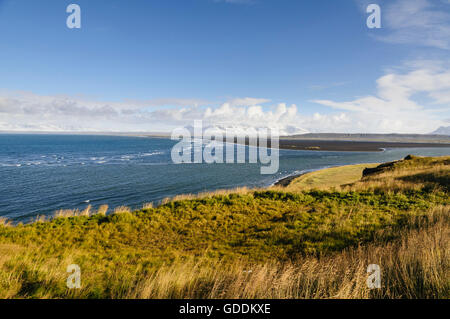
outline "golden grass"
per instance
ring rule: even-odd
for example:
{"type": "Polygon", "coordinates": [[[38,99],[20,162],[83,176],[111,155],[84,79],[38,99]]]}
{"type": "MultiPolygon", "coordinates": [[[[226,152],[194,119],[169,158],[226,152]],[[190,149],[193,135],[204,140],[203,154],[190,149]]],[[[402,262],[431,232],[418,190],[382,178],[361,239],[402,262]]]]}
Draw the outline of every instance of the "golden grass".
{"type": "Polygon", "coordinates": [[[115,214],[126,213],[131,213],[131,209],[128,207],[124,206],[120,206],[115,208],[113,213],[115,214]]]}
{"type": "MultiPolygon", "coordinates": [[[[104,216],[106,215],[109,209],[109,205],[102,205],[95,211],[90,204],[85,209],[81,210],[77,209],[64,209],[56,211],[53,215],[53,218],[65,218],[78,217],[83,216],[88,217],[96,215],[96,214],[104,216]]],[[[113,213],[131,212],[131,208],[124,206],[119,206],[114,209],[113,213]]],[[[43,216],[39,216],[35,218],[35,222],[44,222],[49,220],[52,218],[43,216]]],[[[0,224],[1,226],[1,219],[0,224]]]]}
{"type": "Polygon", "coordinates": [[[142,209],[150,209],[154,208],[154,207],[153,203],[149,202],[151,203],[145,203],[142,205],[142,209]]]}
{"type": "Polygon", "coordinates": [[[326,189],[356,182],[361,179],[364,168],[377,166],[379,164],[359,164],[357,165],[352,165],[328,168],[308,173],[293,180],[285,189],[286,191],[297,192],[312,189],[326,189]]]}
{"type": "Polygon", "coordinates": [[[213,191],[202,192],[195,194],[183,194],[165,198],[162,202],[162,204],[166,204],[175,201],[190,200],[202,198],[211,198],[215,196],[224,195],[236,194],[243,195],[252,193],[259,190],[265,190],[261,189],[254,188],[250,189],[246,187],[236,187],[238,188],[226,189],[221,189],[213,191]]]}
{"type": "Polygon", "coordinates": [[[224,263],[219,261],[177,262],[169,266],[164,266],[147,278],[139,280],[136,286],[127,291],[126,298],[254,298],[258,299],[273,298],[278,299],[293,298],[436,298],[448,296],[450,260],[448,222],[441,221],[430,228],[405,232],[400,241],[384,245],[371,245],[356,248],[322,258],[307,257],[291,262],[279,263],[249,264],[245,262],[224,263]],[[369,289],[367,285],[367,268],[369,264],[379,264],[382,272],[382,289],[369,289]]]}
{"type": "Polygon", "coordinates": [[[440,191],[447,192],[450,185],[449,172],[449,166],[441,164],[430,167],[418,167],[413,170],[406,168],[402,168],[368,176],[354,183],[348,185],[344,185],[338,188],[341,191],[359,191],[363,190],[368,191],[373,191],[388,190],[392,192],[396,192],[412,190],[421,190],[428,187],[434,189],[434,191],[440,191]],[[436,184],[440,184],[440,186],[436,186],[436,184]]]}
{"type": "Polygon", "coordinates": [[[0,217],[0,226],[9,226],[11,225],[11,221],[6,218],[0,217]]]}
{"type": "Polygon", "coordinates": [[[97,213],[97,214],[102,215],[106,215],[106,212],[107,214],[109,208],[108,205],[101,205],[98,210],[97,213]]]}
{"type": "Polygon", "coordinates": [[[450,234],[448,208],[439,205],[427,212],[428,219],[412,217],[407,221],[410,227],[403,230],[399,239],[392,242],[381,241],[320,257],[306,256],[291,261],[281,262],[250,263],[244,259],[229,261],[207,258],[179,258],[148,273],[137,266],[130,272],[117,266],[108,273],[98,273],[94,264],[89,270],[82,267],[82,289],[65,289],[65,283],[68,275],[65,271],[67,266],[75,262],[77,252],[67,251],[57,258],[48,258],[34,254],[28,249],[19,245],[0,245],[0,267],[11,271],[0,273],[0,298],[27,297],[26,292],[30,285],[40,285],[36,293],[38,298],[51,298],[57,295],[64,298],[75,298],[86,297],[98,285],[108,283],[111,288],[107,298],[270,298],[448,298],[450,286],[450,234]],[[370,264],[377,264],[381,267],[382,289],[368,289],[366,282],[368,276],[366,267],[370,264]]]}

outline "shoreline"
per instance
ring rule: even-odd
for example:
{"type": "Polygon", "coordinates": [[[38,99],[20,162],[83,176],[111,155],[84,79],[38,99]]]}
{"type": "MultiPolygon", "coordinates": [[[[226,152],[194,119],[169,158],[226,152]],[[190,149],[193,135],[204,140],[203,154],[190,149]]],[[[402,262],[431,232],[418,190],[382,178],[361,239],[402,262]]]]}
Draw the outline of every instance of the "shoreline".
{"type": "MultiPolygon", "coordinates": [[[[331,169],[342,169],[364,165],[367,166],[375,165],[377,166],[382,163],[357,163],[353,164],[348,164],[332,166],[324,166],[317,168],[305,170],[298,172],[292,174],[278,179],[269,185],[261,187],[266,190],[268,190],[274,186],[278,186],[284,189],[290,186],[294,180],[306,175],[323,171],[331,169]]],[[[191,194],[187,193],[175,195],[170,197],[166,197],[166,199],[172,200],[177,197],[190,196],[197,197],[209,193],[230,192],[238,189],[241,187],[233,187],[229,188],[219,189],[208,191],[191,194]]],[[[31,217],[29,222],[25,222],[25,224],[33,223],[35,221],[34,218],[42,216],[46,216],[45,214],[43,215],[38,215],[31,217]]],[[[151,202],[154,207],[158,207],[162,204],[164,200],[155,202],[151,202]]],[[[142,205],[138,205],[137,207],[127,206],[122,207],[129,207],[132,211],[139,210],[142,205]]],[[[60,209],[63,210],[74,211],[79,209],[66,208],[68,209],[60,209]]],[[[12,219],[8,218],[4,218],[4,220],[15,223],[12,219]]],[[[23,221],[16,221],[17,223],[21,223],[23,221]]],[[[2,218],[0,215],[0,222],[2,218]]],[[[247,188],[245,185],[243,188],[247,188]]],[[[88,202],[85,203],[89,204],[88,202]]],[[[57,211],[53,212],[56,213],[57,211]]]]}
{"type": "Polygon", "coordinates": [[[293,174],[279,179],[269,186],[267,187],[269,188],[273,186],[278,186],[285,187],[289,186],[292,182],[294,180],[309,173],[316,171],[319,171],[327,168],[329,167],[321,167],[321,168],[305,171],[298,173],[293,174]]]}
{"type": "MultiPolygon", "coordinates": [[[[349,152],[382,152],[387,149],[410,148],[450,148],[450,140],[448,136],[443,136],[439,141],[431,142],[424,141],[416,142],[411,142],[408,138],[403,141],[375,140],[351,140],[323,138],[305,139],[293,137],[280,137],[278,150],[326,151],[349,152]]],[[[0,135],[63,135],[68,136],[72,135],[97,136],[112,136],[121,137],[148,138],[172,140],[170,136],[163,133],[156,133],[150,134],[134,132],[125,133],[115,132],[24,132],[12,132],[0,131],[0,135]]],[[[258,146],[256,145],[250,145],[249,141],[247,138],[244,145],[249,146],[258,146]]],[[[269,139],[267,147],[271,148],[269,139]]]]}
{"type": "Polygon", "coordinates": [[[282,178],[275,182],[272,186],[278,186],[285,187],[289,186],[292,182],[294,180],[297,178],[302,176],[308,173],[309,172],[304,172],[306,173],[301,173],[285,177],[286,178],[282,178]]]}
{"type": "Polygon", "coordinates": [[[444,143],[431,143],[393,142],[365,141],[343,141],[321,140],[280,139],[279,146],[280,150],[294,150],[317,151],[331,151],[354,152],[382,152],[388,149],[411,148],[450,148],[450,144],[444,143]]]}
{"type": "MultiPolygon", "coordinates": [[[[371,163],[357,163],[353,164],[348,164],[332,166],[323,166],[319,168],[311,169],[302,171],[298,173],[295,173],[279,179],[272,184],[267,188],[269,188],[273,186],[280,186],[284,188],[288,187],[294,180],[298,178],[311,173],[318,172],[329,169],[333,168],[336,169],[354,166],[363,165],[370,165],[371,163]]],[[[378,165],[380,163],[373,163],[378,165]]]]}
{"type": "Polygon", "coordinates": [[[316,169],[306,170],[299,173],[284,177],[275,182],[272,186],[278,186],[284,189],[290,189],[293,182],[299,179],[299,184],[307,182],[303,187],[310,187],[313,183],[316,187],[324,183],[324,178],[329,186],[337,181],[336,186],[352,183],[362,177],[362,173],[365,169],[379,166],[381,164],[377,162],[378,163],[361,163],[332,166],[324,166],[316,169]]]}

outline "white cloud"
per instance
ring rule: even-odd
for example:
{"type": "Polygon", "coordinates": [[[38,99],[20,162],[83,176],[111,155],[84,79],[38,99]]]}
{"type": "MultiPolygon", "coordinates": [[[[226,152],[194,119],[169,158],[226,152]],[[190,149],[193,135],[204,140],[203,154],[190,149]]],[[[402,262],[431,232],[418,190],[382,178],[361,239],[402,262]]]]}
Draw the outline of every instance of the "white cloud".
{"type": "MultiPolygon", "coordinates": [[[[390,43],[411,44],[439,48],[439,49],[450,50],[450,1],[410,0],[397,0],[395,1],[384,1],[382,4],[382,23],[383,27],[389,34],[377,37],[378,39],[390,43]]],[[[368,2],[364,0],[364,3],[368,2]]]]}
{"type": "Polygon", "coordinates": [[[208,107],[204,108],[192,107],[177,109],[168,109],[155,111],[150,115],[155,119],[181,125],[187,125],[192,124],[194,120],[202,120],[205,126],[213,126],[218,125],[222,127],[265,127],[278,128],[282,134],[297,134],[307,132],[300,126],[300,116],[297,112],[297,105],[288,106],[282,103],[278,104],[273,110],[266,110],[260,105],[255,105],[252,100],[249,105],[235,104],[236,100],[231,101],[224,103],[218,107],[208,107]]]}
{"type": "Polygon", "coordinates": [[[254,98],[247,97],[243,98],[236,98],[229,101],[228,103],[234,106],[250,106],[264,104],[270,102],[270,100],[269,99],[259,98],[254,98]]]}
{"type": "Polygon", "coordinates": [[[190,99],[186,98],[182,99],[178,98],[161,98],[155,99],[142,101],[136,100],[127,100],[123,102],[125,103],[133,105],[137,107],[152,107],[173,106],[198,106],[207,104],[211,104],[212,102],[202,99],[190,99]]]}
{"type": "MultiPolygon", "coordinates": [[[[227,102],[215,107],[210,104],[200,105],[203,100],[190,99],[186,100],[174,99],[161,99],[146,101],[104,102],[65,96],[44,96],[26,92],[14,92],[0,91],[0,130],[13,131],[109,131],[144,132],[167,131],[178,126],[184,126],[192,124],[194,120],[203,120],[208,126],[217,124],[230,126],[277,127],[284,131],[289,124],[292,131],[297,111],[296,106],[279,105],[274,111],[265,111],[261,104],[268,103],[267,99],[245,97],[232,99],[227,102]]],[[[302,132],[302,129],[294,129],[296,133],[302,132]]]]}
{"type": "Polygon", "coordinates": [[[339,102],[328,100],[315,100],[314,102],[337,109],[351,111],[349,115],[353,118],[353,122],[357,128],[360,123],[366,126],[365,131],[369,130],[375,132],[398,132],[411,133],[415,132],[424,133],[430,132],[442,123],[442,114],[450,113],[450,68],[445,66],[441,63],[420,62],[410,63],[409,66],[422,67],[400,73],[390,72],[377,80],[377,95],[361,97],[351,101],[339,102]],[[425,99],[429,100],[426,107],[417,101],[425,99]]]}
{"type": "Polygon", "coordinates": [[[233,98],[220,104],[196,99],[162,99],[143,101],[106,102],[83,98],[64,96],[44,96],[26,92],[0,91],[0,130],[19,131],[101,131],[144,132],[169,131],[176,127],[193,125],[194,120],[203,120],[205,126],[238,127],[277,127],[281,134],[298,134],[306,131],[317,132],[378,133],[428,133],[445,124],[450,116],[450,62],[421,60],[409,62],[401,68],[389,71],[376,81],[377,93],[347,101],[338,101],[319,99],[313,101],[330,108],[331,112],[303,115],[297,106],[284,104],[270,105],[270,100],[262,98],[233,98]]]}

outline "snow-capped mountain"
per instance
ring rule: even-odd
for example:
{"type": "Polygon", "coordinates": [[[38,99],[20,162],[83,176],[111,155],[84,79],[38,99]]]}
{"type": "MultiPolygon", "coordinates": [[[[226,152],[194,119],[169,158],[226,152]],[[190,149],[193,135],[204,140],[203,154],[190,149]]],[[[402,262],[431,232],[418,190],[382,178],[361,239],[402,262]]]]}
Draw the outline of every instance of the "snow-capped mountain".
{"type": "Polygon", "coordinates": [[[440,127],[436,130],[431,133],[431,134],[440,135],[450,135],[450,126],[445,127],[443,126],[440,127]]]}
{"type": "Polygon", "coordinates": [[[193,136],[197,134],[200,129],[203,135],[207,131],[208,135],[219,135],[225,136],[225,132],[234,136],[248,136],[258,132],[259,130],[267,129],[267,133],[270,134],[271,130],[278,129],[279,136],[298,135],[310,133],[306,130],[298,127],[292,126],[287,126],[280,128],[255,127],[247,126],[236,125],[232,126],[216,125],[211,125],[199,127],[196,132],[193,125],[190,125],[185,127],[193,136]]]}

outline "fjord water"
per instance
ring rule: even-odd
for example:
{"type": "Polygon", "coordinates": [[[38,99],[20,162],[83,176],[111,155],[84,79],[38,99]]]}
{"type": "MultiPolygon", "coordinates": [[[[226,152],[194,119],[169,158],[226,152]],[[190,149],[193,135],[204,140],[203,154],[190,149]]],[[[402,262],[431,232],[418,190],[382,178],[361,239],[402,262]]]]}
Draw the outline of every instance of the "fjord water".
{"type": "Polygon", "coordinates": [[[39,215],[51,215],[58,209],[82,209],[89,205],[95,208],[106,203],[112,208],[123,205],[138,209],[143,203],[158,202],[164,198],[180,194],[192,193],[243,186],[254,187],[269,186],[281,178],[306,171],[327,167],[359,163],[375,163],[400,159],[409,154],[429,156],[450,155],[450,148],[442,148],[388,149],[383,152],[329,152],[280,150],[280,169],[276,175],[260,175],[260,164],[174,164],[171,159],[171,149],[178,142],[168,139],[158,138],[74,135],[34,135],[0,134],[0,216],[16,221],[26,222],[39,215]]]}

